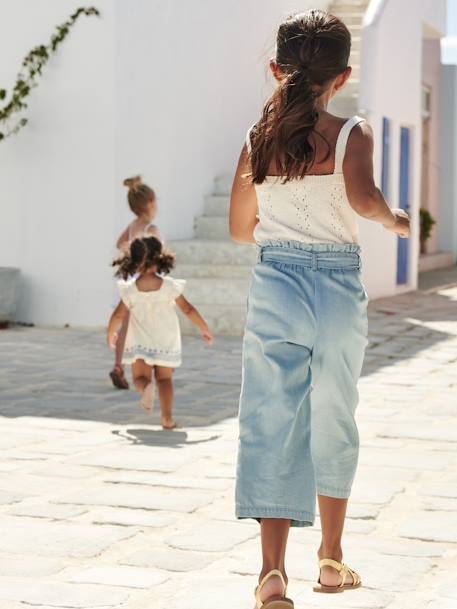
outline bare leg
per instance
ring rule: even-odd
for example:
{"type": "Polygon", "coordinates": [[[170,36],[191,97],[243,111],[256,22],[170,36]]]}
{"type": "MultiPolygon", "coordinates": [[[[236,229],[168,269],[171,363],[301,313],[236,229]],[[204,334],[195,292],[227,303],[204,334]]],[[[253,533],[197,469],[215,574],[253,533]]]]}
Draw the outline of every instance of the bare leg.
{"type": "Polygon", "coordinates": [[[159,394],[161,410],[161,421],[164,429],[172,429],[177,426],[173,419],[172,408],[173,410],[174,393],[172,377],[173,373],[173,369],[171,368],[160,366],[155,366],[155,376],[159,394]]]}
{"type": "MultiPolygon", "coordinates": [[[[152,372],[153,368],[145,363],[144,360],[136,360],[132,365],[132,371],[134,384],[137,391],[138,391],[142,396],[147,386],[152,382],[152,372]]],[[[151,408],[152,411],[152,405],[151,408]]]]}
{"type": "Polygon", "coordinates": [[[113,383],[113,385],[119,389],[129,389],[129,384],[125,376],[124,369],[122,361],[129,320],[129,314],[127,314],[126,318],[125,318],[118,335],[118,339],[116,343],[115,352],[115,363],[114,367],[110,373],[110,377],[113,383]]]}
{"type": "MultiPolygon", "coordinates": [[[[343,558],[343,553],[341,544],[346,514],[348,501],[347,499],[340,499],[324,496],[318,496],[319,507],[322,530],[322,541],[318,553],[319,559],[328,558],[341,562],[343,558]]],[[[330,586],[338,586],[341,582],[341,577],[335,570],[330,567],[324,567],[320,572],[321,583],[330,586]]],[[[349,574],[347,578],[347,583],[351,582],[352,578],[349,574]]]]}
{"type": "MultiPolygon", "coordinates": [[[[280,570],[283,574],[287,583],[287,577],[285,571],[285,555],[290,525],[290,520],[282,519],[261,519],[261,536],[263,563],[259,581],[269,572],[274,569],[280,570]]],[[[264,601],[273,596],[284,596],[284,590],[281,581],[278,577],[272,577],[265,585],[261,592],[261,599],[264,601]]]]}
{"type": "Polygon", "coordinates": [[[115,356],[115,365],[122,367],[122,360],[125,344],[126,337],[128,328],[130,313],[128,312],[125,318],[121,328],[118,335],[118,339],[116,343],[115,356]]]}

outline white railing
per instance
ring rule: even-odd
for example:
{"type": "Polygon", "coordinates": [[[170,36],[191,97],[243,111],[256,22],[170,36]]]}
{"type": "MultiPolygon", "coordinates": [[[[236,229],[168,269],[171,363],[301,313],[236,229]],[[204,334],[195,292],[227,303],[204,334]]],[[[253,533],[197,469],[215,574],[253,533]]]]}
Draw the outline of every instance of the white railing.
{"type": "Polygon", "coordinates": [[[389,0],[371,0],[365,14],[363,22],[363,27],[368,27],[375,24],[379,19],[389,0]]]}

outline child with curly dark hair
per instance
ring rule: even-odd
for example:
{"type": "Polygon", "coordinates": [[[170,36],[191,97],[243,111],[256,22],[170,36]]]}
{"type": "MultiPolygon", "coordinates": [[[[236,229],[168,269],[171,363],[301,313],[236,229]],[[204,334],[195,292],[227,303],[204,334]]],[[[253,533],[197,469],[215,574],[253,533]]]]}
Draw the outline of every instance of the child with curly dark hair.
{"type": "Polygon", "coordinates": [[[108,344],[114,349],[118,337],[118,333],[126,317],[130,312],[130,317],[124,350],[123,363],[132,365],[132,371],[135,388],[142,395],[141,404],[147,413],[152,412],[154,397],[153,372],[158,389],[161,407],[162,428],[169,429],[176,427],[172,414],[173,400],[173,390],[172,377],[174,368],[181,366],[181,337],[176,305],[200,330],[202,338],[209,344],[213,344],[213,337],[208,328],[207,324],[196,309],[182,294],[186,282],[166,276],[174,266],[175,259],[173,254],[164,250],[161,241],[153,236],[133,240],[126,256],[113,262],[113,266],[118,266],[116,276],[121,278],[119,285],[121,300],[110,319],[108,329],[108,344]]]}

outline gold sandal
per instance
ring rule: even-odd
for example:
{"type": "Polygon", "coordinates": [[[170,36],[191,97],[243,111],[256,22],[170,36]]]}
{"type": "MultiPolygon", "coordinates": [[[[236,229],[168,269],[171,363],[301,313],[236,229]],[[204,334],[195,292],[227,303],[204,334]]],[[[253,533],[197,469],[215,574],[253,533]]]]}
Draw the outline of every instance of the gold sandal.
{"type": "Polygon", "coordinates": [[[287,587],[283,574],[279,570],[275,569],[269,572],[261,581],[259,585],[256,587],[255,591],[256,609],[294,609],[294,604],[292,600],[286,597],[287,587]],[[268,580],[275,575],[280,578],[284,588],[284,596],[273,596],[263,602],[260,597],[260,592],[268,580]]]}
{"type": "Polygon", "coordinates": [[[347,566],[347,565],[331,559],[323,559],[319,561],[319,570],[326,566],[330,567],[335,569],[341,577],[341,583],[337,586],[328,586],[320,583],[320,576],[318,582],[319,585],[313,588],[314,592],[325,593],[340,593],[349,589],[356,589],[361,587],[362,583],[360,576],[354,571],[347,566]],[[345,583],[348,574],[352,576],[352,583],[345,583]]]}

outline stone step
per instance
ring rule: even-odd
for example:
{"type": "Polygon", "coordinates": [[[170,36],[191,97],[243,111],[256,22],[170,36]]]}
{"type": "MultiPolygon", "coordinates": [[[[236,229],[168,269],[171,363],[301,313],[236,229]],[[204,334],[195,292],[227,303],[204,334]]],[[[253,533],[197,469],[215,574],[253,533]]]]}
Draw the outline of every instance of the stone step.
{"type": "Polygon", "coordinates": [[[352,39],[351,52],[351,56],[354,52],[354,54],[359,54],[361,49],[361,36],[353,36],[352,39]]]}
{"type": "Polygon", "coordinates": [[[229,239],[230,235],[229,236],[228,218],[225,216],[200,216],[195,218],[194,231],[195,237],[198,239],[207,239],[212,240],[229,239]]]}
{"type": "Polygon", "coordinates": [[[348,118],[355,115],[359,113],[358,99],[358,95],[349,96],[345,96],[343,92],[334,98],[329,105],[329,111],[339,116],[344,118],[348,118]]]}
{"type": "Polygon", "coordinates": [[[230,196],[232,185],[233,180],[233,176],[228,174],[224,174],[226,175],[216,176],[214,183],[214,195],[223,195],[230,196]]]}
{"type": "Polygon", "coordinates": [[[353,40],[361,37],[363,27],[361,21],[360,23],[354,24],[346,24],[351,34],[353,40]]]}
{"type": "Polygon", "coordinates": [[[230,202],[230,197],[225,195],[210,195],[205,197],[204,212],[204,216],[223,216],[226,218],[228,217],[230,202]]]}
{"type": "Polygon", "coordinates": [[[215,240],[189,239],[187,240],[179,240],[168,242],[168,247],[177,255],[177,265],[189,263],[195,265],[205,264],[222,265],[233,265],[250,266],[256,263],[257,257],[257,250],[255,245],[240,245],[228,240],[215,240]]]}
{"type": "Polygon", "coordinates": [[[252,270],[252,265],[239,265],[217,264],[201,264],[185,263],[183,264],[178,264],[172,273],[175,277],[184,279],[193,278],[224,278],[227,280],[233,278],[249,278],[252,270]]]}
{"type": "Polygon", "coordinates": [[[245,306],[250,280],[249,278],[231,278],[229,282],[226,277],[217,278],[189,278],[186,283],[185,294],[189,299],[191,303],[198,307],[200,305],[229,305],[233,307],[241,306],[245,306]]]}
{"type": "Polygon", "coordinates": [[[356,79],[351,78],[345,85],[343,90],[341,92],[342,95],[347,97],[351,97],[355,95],[358,95],[360,88],[360,82],[356,79]]]}
{"type": "Polygon", "coordinates": [[[360,65],[350,63],[351,67],[352,67],[351,80],[356,80],[360,82],[360,65]]]}
{"type": "MultiPolygon", "coordinates": [[[[198,306],[198,310],[208,324],[210,330],[216,337],[217,342],[217,336],[242,336],[244,330],[246,319],[246,305],[234,307],[233,306],[220,304],[216,306],[210,305],[202,305],[198,306]]],[[[199,330],[190,321],[190,320],[179,311],[180,322],[183,334],[190,335],[199,335],[199,330]]]]}
{"type": "Polygon", "coordinates": [[[345,8],[349,10],[362,10],[367,8],[370,0],[333,0],[330,5],[329,10],[332,13],[333,9],[337,10],[341,8],[345,8]]]}
{"type": "Polygon", "coordinates": [[[345,24],[350,28],[354,25],[362,25],[365,12],[363,11],[357,11],[351,10],[351,7],[347,8],[348,7],[342,7],[334,11],[334,14],[341,19],[342,19],[345,24]]]}

